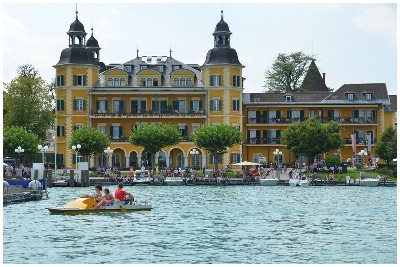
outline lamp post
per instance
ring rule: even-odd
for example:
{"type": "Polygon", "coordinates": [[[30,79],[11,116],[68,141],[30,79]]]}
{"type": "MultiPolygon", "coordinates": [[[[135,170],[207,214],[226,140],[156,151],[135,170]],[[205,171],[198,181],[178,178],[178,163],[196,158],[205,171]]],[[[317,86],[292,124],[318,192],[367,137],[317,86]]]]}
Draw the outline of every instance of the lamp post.
{"type": "Polygon", "coordinates": [[[78,143],[75,147],[75,145],[72,146],[72,150],[74,150],[76,157],[76,167],[77,179],[78,177],[78,153],[81,147],[80,143],[79,145],[78,143]]]}
{"type": "Polygon", "coordinates": [[[57,159],[57,155],[56,144],[56,138],[54,135],[52,140],[53,140],[54,151],[55,161],[54,171],[55,170],[54,174],[56,175],[57,167],[57,161],[56,163],[57,159]]]}
{"type": "Polygon", "coordinates": [[[279,159],[282,154],[282,153],[283,152],[278,149],[276,149],[273,153],[276,158],[277,165],[278,171],[279,169],[279,165],[280,161],[279,159]]]}
{"type": "Polygon", "coordinates": [[[364,162],[364,156],[367,156],[368,154],[368,152],[363,150],[362,150],[358,153],[359,157],[360,155],[362,159],[362,166],[364,162]]]}
{"type": "Polygon", "coordinates": [[[47,144],[46,146],[38,145],[38,150],[42,152],[42,160],[45,168],[45,153],[48,149],[48,148],[47,144]]]}
{"type": "Polygon", "coordinates": [[[199,152],[199,151],[193,148],[189,153],[194,157],[194,164],[192,165],[196,165],[193,167],[197,167],[196,163],[198,158],[199,152]]]}
{"type": "Polygon", "coordinates": [[[24,151],[23,147],[22,149],[21,146],[17,146],[19,147],[15,149],[15,152],[19,154],[19,163],[21,164],[20,152],[21,153],[25,152],[24,151]]]}
{"type": "MultiPolygon", "coordinates": [[[[109,160],[111,154],[112,156],[113,151],[110,147],[106,147],[108,148],[104,150],[104,153],[108,154],[107,155],[107,163],[109,160]]],[[[106,162],[106,167],[107,169],[107,165],[108,165],[106,162]]]]}

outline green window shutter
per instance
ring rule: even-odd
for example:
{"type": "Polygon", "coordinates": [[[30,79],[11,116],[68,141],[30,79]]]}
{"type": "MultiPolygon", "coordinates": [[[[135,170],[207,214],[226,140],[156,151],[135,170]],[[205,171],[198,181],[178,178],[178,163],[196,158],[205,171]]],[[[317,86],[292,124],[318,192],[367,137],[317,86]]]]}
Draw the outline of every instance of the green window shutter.
{"type": "Polygon", "coordinates": [[[74,100],[74,110],[77,110],[77,100],[74,100]]]}
{"type": "Polygon", "coordinates": [[[152,110],[155,111],[157,110],[158,105],[158,101],[154,100],[152,100],[152,110]]]}
{"type": "Polygon", "coordinates": [[[86,86],[86,75],[83,75],[83,86],[86,86]]]}
{"type": "Polygon", "coordinates": [[[281,112],[280,111],[276,111],[276,118],[281,118],[281,112]]]}
{"type": "Polygon", "coordinates": [[[179,101],[174,101],[172,102],[173,110],[179,110],[179,101]]]}
{"type": "Polygon", "coordinates": [[[64,75],[61,75],[61,84],[59,85],[64,86],[64,75]]]}
{"type": "Polygon", "coordinates": [[[74,86],[77,86],[78,80],[78,79],[77,75],[74,75],[74,86]]]}
{"type": "Polygon", "coordinates": [[[358,110],[354,110],[353,112],[353,116],[354,118],[358,118],[359,116],[359,111],[358,110]]]}
{"type": "Polygon", "coordinates": [[[167,100],[164,100],[160,101],[160,110],[164,112],[167,111],[167,100]]]}
{"type": "Polygon", "coordinates": [[[281,137],[281,130],[277,130],[276,133],[276,137],[278,137],[276,138],[281,137]]]}
{"type": "Polygon", "coordinates": [[[215,110],[213,108],[213,100],[210,100],[210,111],[211,111],[215,110]]]}
{"type": "Polygon", "coordinates": [[[76,155],[74,154],[72,155],[73,163],[74,164],[76,164],[76,155]]]}
{"type": "Polygon", "coordinates": [[[304,119],[304,110],[300,110],[300,118],[303,119],[304,119]]]}
{"type": "Polygon", "coordinates": [[[199,108],[201,111],[202,107],[202,101],[199,101],[199,108]]]}
{"type": "Polygon", "coordinates": [[[332,119],[333,117],[333,110],[328,110],[328,118],[332,119]]]}
{"type": "Polygon", "coordinates": [[[119,108],[120,108],[119,112],[124,112],[125,110],[125,103],[124,105],[125,102],[124,101],[120,101],[120,103],[119,108]]]}
{"type": "Polygon", "coordinates": [[[219,109],[217,110],[220,111],[222,110],[222,100],[219,99],[218,101],[219,105],[218,103],[219,108],[218,106],[219,109]]]}
{"type": "Polygon", "coordinates": [[[119,136],[120,138],[123,134],[123,131],[122,126],[119,126],[119,136]]]}
{"type": "Polygon", "coordinates": [[[113,132],[113,126],[110,126],[109,136],[111,137],[113,132]]]}
{"type": "Polygon", "coordinates": [[[190,101],[190,111],[194,110],[193,109],[193,101],[190,101]]]}
{"type": "Polygon", "coordinates": [[[213,75],[211,75],[209,79],[210,79],[210,81],[209,85],[212,86],[213,86],[213,75]]]}
{"type": "Polygon", "coordinates": [[[57,126],[57,136],[60,136],[60,126],[57,126]]]}
{"type": "Polygon", "coordinates": [[[291,118],[291,111],[289,109],[287,112],[287,118],[291,118]]]}
{"type": "Polygon", "coordinates": [[[86,110],[86,102],[87,101],[83,100],[83,110],[86,110]]]}
{"type": "Polygon", "coordinates": [[[249,142],[250,136],[250,130],[248,130],[247,133],[247,142],[244,142],[248,144],[251,142],[249,142]]]}
{"type": "Polygon", "coordinates": [[[237,86],[240,87],[240,76],[237,76],[237,86]]]}
{"type": "Polygon", "coordinates": [[[260,111],[256,111],[256,122],[259,122],[260,120],[260,111]]]}
{"type": "Polygon", "coordinates": [[[260,142],[260,130],[256,130],[256,135],[257,141],[256,141],[258,145],[260,142]]]}
{"type": "Polygon", "coordinates": [[[147,104],[145,100],[141,100],[141,111],[146,111],[147,109],[147,104]]]}
{"type": "Polygon", "coordinates": [[[96,101],[96,113],[99,109],[99,101],[96,101]]]}
{"type": "Polygon", "coordinates": [[[217,75],[218,77],[218,86],[222,86],[222,84],[221,75],[217,75]]]}
{"type": "Polygon", "coordinates": [[[63,112],[64,108],[64,100],[61,100],[61,109],[63,112]]]}

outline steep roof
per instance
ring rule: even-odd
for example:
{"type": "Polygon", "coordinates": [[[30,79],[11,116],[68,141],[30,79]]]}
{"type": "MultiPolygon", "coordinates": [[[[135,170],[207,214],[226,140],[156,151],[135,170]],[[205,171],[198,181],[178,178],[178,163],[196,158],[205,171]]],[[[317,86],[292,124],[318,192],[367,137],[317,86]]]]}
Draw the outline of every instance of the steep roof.
{"type": "Polygon", "coordinates": [[[314,92],[310,93],[306,92],[292,93],[243,93],[243,103],[246,104],[259,104],[257,103],[264,104],[268,103],[275,104],[299,104],[310,103],[314,104],[319,103],[324,100],[328,95],[329,97],[330,92],[318,91],[320,92],[314,92]],[[289,96],[290,95],[292,99],[291,102],[286,102],[285,95],[289,96]]]}
{"type": "Polygon", "coordinates": [[[305,77],[303,81],[302,87],[306,88],[309,91],[314,91],[312,92],[319,91],[326,91],[330,92],[326,85],[324,80],[321,75],[317,66],[316,65],[314,60],[312,60],[309,67],[305,77]]]}
{"type": "Polygon", "coordinates": [[[390,105],[386,105],[385,107],[385,111],[397,112],[397,95],[389,95],[390,105]]]}
{"type": "Polygon", "coordinates": [[[364,84],[346,84],[342,85],[339,89],[334,92],[328,97],[325,100],[325,102],[335,102],[339,101],[345,103],[343,102],[356,103],[374,103],[389,104],[389,98],[387,90],[385,83],[368,83],[364,84]],[[365,96],[367,93],[372,93],[372,98],[368,101],[365,96]],[[347,96],[349,93],[353,94],[353,99],[349,100],[347,96]]]}

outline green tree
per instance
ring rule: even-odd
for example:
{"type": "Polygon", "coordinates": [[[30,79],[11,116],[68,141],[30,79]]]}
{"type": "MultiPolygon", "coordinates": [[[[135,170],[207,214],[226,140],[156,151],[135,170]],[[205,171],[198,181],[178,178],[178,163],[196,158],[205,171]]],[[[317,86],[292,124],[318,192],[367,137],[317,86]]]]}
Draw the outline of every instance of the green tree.
{"type": "Polygon", "coordinates": [[[214,156],[215,164],[215,169],[218,169],[218,156],[226,153],[228,148],[233,146],[242,142],[242,133],[238,127],[225,124],[217,124],[208,126],[204,125],[193,134],[194,144],[200,148],[204,148],[207,152],[212,154],[214,156]]]}
{"type": "Polygon", "coordinates": [[[272,66],[271,69],[267,69],[265,75],[265,92],[278,93],[300,92],[305,90],[301,85],[307,71],[307,65],[310,63],[308,62],[314,58],[301,52],[296,52],[289,54],[279,53],[272,66]]]}
{"type": "Polygon", "coordinates": [[[393,159],[397,158],[397,137],[396,130],[391,126],[390,126],[383,131],[375,147],[375,152],[379,157],[385,161],[389,170],[389,165],[392,160],[393,162],[393,159]]]}
{"type": "Polygon", "coordinates": [[[182,140],[182,134],[179,129],[175,126],[170,124],[164,125],[160,125],[149,124],[145,125],[140,125],[137,129],[133,129],[130,136],[129,141],[132,144],[139,146],[144,147],[145,151],[151,153],[151,161],[153,167],[155,164],[155,156],[157,152],[161,151],[162,148],[180,143],[182,140]]]}
{"type": "Polygon", "coordinates": [[[342,146],[342,141],[340,135],[340,127],[337,123],[332,121],[326,124],[323,124],[313,117],[303,122],[290,125],[284,132],[282,138],[282,142],[288,150],[296,154],[305,154],[308,158],[308,163],[311,164],[311,159],[320,153],[338,149],[342,146]]]}
{"type": "Polygon", "coordinates": [[[27,130],[20,126],[13,126],[4,129],[3,136],[3,154],[6,156],[13,156],[18,157],[17,153],[15,153],[15,149],[21,146],[24,150],[24,152],[20,154],[21,160],[22,158],[34,155],[38,152],[37,146],[41,143],[37,135],[33,133],[28,132],[27,130]]]}
{"type": "Polygon", "coordinates": [[[72,137],[69,144],[69,148],[71,148],[71,150],[73,145],[81,144],[81,148],[79,151],[80,154],[86,156],[90,156],[94,155],[98,153],[103,153],[105,149],[109,146],[110,142],[106,134],[99,131],[97,129],[90,126],[83,126],[82,128],[78,129],[73,132],[72,137]]]}
{"type": "Polygon", "coordinates": [[[46,140],[46,132],[50,127],[54,120],[54,118],[51,95],[51,85],[47,84],[39,75],[32,65],[27,64],[19,67],[17,71],[18,76],[12,80],[9,84],[4,84],[3,105],[3,127],[5,128],[13,126],[21,126],[29,132],[36,134],[42,142],[46,140]]]}

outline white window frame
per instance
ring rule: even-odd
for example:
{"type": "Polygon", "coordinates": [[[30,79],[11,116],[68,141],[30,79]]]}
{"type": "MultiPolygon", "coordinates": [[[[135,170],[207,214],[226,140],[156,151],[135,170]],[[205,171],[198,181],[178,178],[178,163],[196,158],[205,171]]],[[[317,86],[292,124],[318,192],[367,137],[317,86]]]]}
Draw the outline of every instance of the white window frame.
{"type": "Polygon", "coordinates": [[[188,87],[192,86],[191,78],[187,78],[186,81],[186,87],[188,87]]]}
{"type": "Polygon", "coordinates": [[[147,68],[147,66],[140,66],[140,70],[146,70],[147,68]]]}
{"type": "Polygon", "coordinates": [[[198,112],[200,109],[200,101],[198,100],[194,100],[193,99],[192,104],[193,111],[198,112]]]}
{"type": "Polygon", "coordinates": [[[126,80],[125,78],[121,78],[120,81],[120,86],[126,86],[126,82],[125,84],[126,80]]]}
{"type": "Polygon", "coordinates": [[[76,86],[84,86],[84,75],[76,75],[77,79],[76,80],[76,86]]]}
{"type": "Polygon", "coordinates": [[[113,84],[113,78],[108,78],[108,81],[107,86],[113,86],[114,82],[113,84]]]}
{"type": "Polygon", "coordinates": [[[121,86],[119,85],[120,83],[118,78],[114,78],[114,86],[121,86]]]}
{"type": "Polygon", "coordinates": [[[157,72],[158,70],[161,74],[163,71],[164,67],[162,66],[157,66],[157,72]]]}
{"type": "Polygon", "coordinates": [[[212,75],[210,76],[211,82],[211,86],[221,86],[221,76],[219,75],[212,75]]]}
{"type": "Polygon", "coordinates": [[[235,111],[239,111],[240,109],[240,104],[238,103],[240,103],[238,99],[233,99],[233,105],[232,110],[235,111]]]}
{"type": "Polygon", "coordinates": [[[220,99],[212,99],[212,110],[215,111],[221,111],[221,106],[220,108],[219,103],[220,99]]]}
{"type": "Polygon", "coordinates": [[[187,112],[186,111],[185,105],[186,106],[185,100],[178,100],[178,111],[181,113],[187,112]]]}
{"type": "Polygon", "coordinates": [[[292,96],[285,96],[285,102],[292,102],[292,96]]]}
{"type": "Polygon", "coordinates": [[[124,70],[129,73],[132,71],[132,67],[130,66],[124,66],[124,70]]]}
{"type": "Polygon", "coordinates": [[[76,99],[76,111],[84,111],[84,99],[76,99]]]}
{"type": "Polygon", "coordinates": [[[98,127],[98,131],[102,133],[106,133],[106,125],[99,125],[98,127]]]}
{"type": "Polygon", "coordinates": [[[350,93],[347,95],[347,99],[350,100],[354,100],[354,94],[352,93],[350,93]]]}
{"type": "Polygon", "coordinates": [[[113,100],[113,113],[117,113],[119,112],[119,108],[120,100],[113,100]]]}
{"type": "Polygon", "coordinates": [[[370,93],[366,93],[365,96],[366,101],[367,100],[371,100],[372,98],[372,94],[370,93]]]}
{"type": "Polygon", "coordinates": [[[179,87],[179,78],[174,78],[174,85],[175,87],[179,87]]]}

